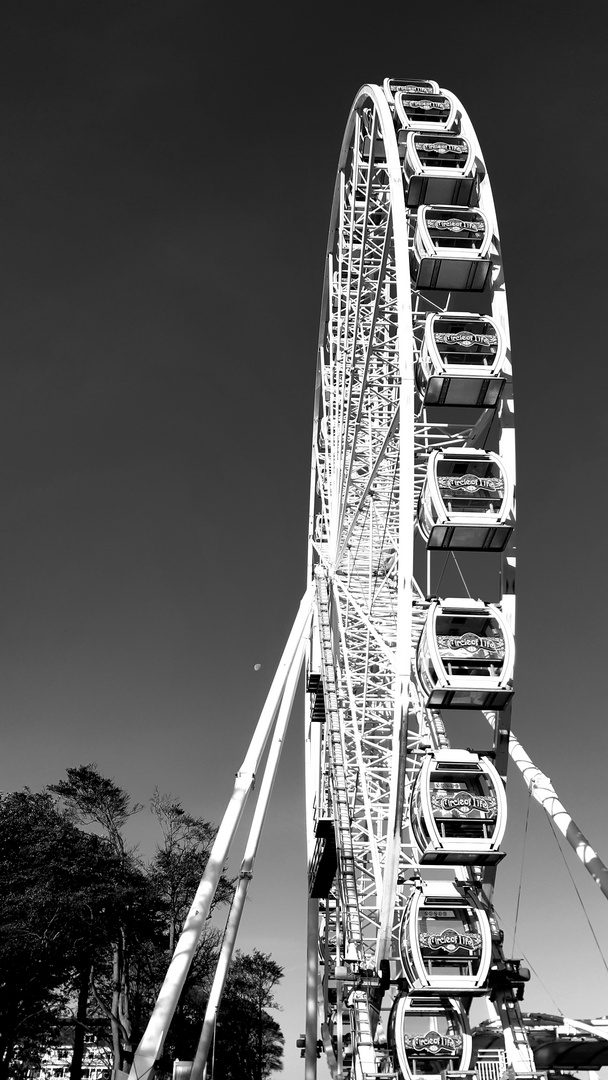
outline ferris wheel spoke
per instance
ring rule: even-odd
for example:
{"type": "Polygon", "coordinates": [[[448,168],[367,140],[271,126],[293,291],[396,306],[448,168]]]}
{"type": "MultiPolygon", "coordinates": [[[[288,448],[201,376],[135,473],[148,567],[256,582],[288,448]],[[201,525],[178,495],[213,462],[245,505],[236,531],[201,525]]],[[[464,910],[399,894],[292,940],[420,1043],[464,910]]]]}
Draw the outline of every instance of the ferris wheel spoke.
{"type": "Polygon", "coordinates": [[[394,653],[355,597],[352,590],[354,582],[352,579],[349,590],[336,575],[334,582],[338,595],[343,599],[345,611],[349,620],[358,619],[362,628],[366,630],[379,648],[382,655],[390,666],[394,668],[395,659],[394,653]]]}
{"type": "MultiPolygon", "coordinates": [[[[344,453],[342,463],[344,480],[341,496],[343,500],[350,487],[354,464],[361,456],[360,441],[364,431],[362,416],[364,408],[369,410],[372,404],[375,388],[370,373],[374,372],[374,353],[386,349],[386,341],[375,341],[378,322],[385,326],[388,316],[386,299],[382,301],[383,292],[386,288],[386,276],[390,245],[391,207],[375,212],[380,214],[380,220],[372,227],[372,238],[379,233],[379,240],[373,244],[373,251],[379,251],[379,260],[369,255],[363,263],[370,231],[366,220],[361,245],[361,266],[351,338],[350,366],[351,372],[346,413],[354,418],[350,423],[348,438],[343,440],[344,453]],[[362,309],[361,302],[361,293],[364,282],[372,299],[362,309]],[[353,408],[353,391],[356,384],[359,388],[355,408],[353,408]]],[[[341,531],[342,521],[338,526],[338,536],[341,531]]],[[[371,167],[368,174],[371,180],[372,172],[371,167]]]]}
{"type": "MultiPolygon", "coordinates": [[[[363,432],[362,419],[363,410],[369,396],[373,389],[369,382],[370,372],[373,356],[374,339],[378,320],[381,311],[380,304],[381,289],[388,256],[388,246],[390,223],[390,218],[386,224],[380,264],[376,280],[372,282],[374,295],[369,317],[369,326],[365,336],[365,319],[358,319],[356,336],[362,336],[362,360],[357,369],[356,377],[360,387],[351,433],[348,460],[344,462],[344,496],[349,491],[353,478],[353,472],[360,446],[360,439],[363,432]]],[[[338,536],[342,529],[342,518],[338,526],[338,536]]],[[[355,371],[353,370],[351,389],[355,378],[355,371]]]]}
{"type": "MultiPolygon", "coordinates": [[[[392,417],[388,429],[383,436],[382,442],[370,467],[364,487],[359,496],[355,506],[351,509],[346,498],[343,503],[343,512],[340,531],[342,538],[336,561],[339,566],[354,530],[369,498],[372,487],[379,476],[379,471],[384,463],[387,452],[394,442],[399,420],[399,410],[397,406],[392,417]]],[[[389,463],[389,467],[394,475],[395,463],[389,463]]],[[[352,487],[352,472],[348,478],[352,487]]],[[[352,495],[357,496],[356,486],[352,495]]]]}
{"type": "MultiPolygon", "coordinates": [[[[366,695],[364,691],[362,711],[358,709],[357,699],[354,692],[354,686],[357,673],[353,669],[351,661],[358,662],[359,672],[363,671],[365,680],[367,676],[366,656],[362,659],[357,650],[343,649],[345,677],[347,682],[349,700],[351,709],[350,716],[345,718],[345,740],[351,739],[354,751],[354,756],[361,790],[365,836],[371,856],[375,886],[378,892],[381,886],[381,871],[376,834],[373,824],[372,798],[368,786],[359,780],[365,775],[366,765],[363,755],[362,743],[369,720],[366,708],[366,695]]],[[[341,607],[337,605],[338,626],[341,638],[345,641],[345,631],[341,607]]]]}

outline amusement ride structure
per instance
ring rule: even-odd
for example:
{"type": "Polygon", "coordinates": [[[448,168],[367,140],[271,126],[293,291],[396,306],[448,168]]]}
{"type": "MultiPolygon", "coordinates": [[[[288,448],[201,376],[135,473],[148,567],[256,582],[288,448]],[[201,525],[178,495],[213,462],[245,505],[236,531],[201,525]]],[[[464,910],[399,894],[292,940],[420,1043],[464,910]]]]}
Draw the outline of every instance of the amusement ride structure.
{"type": "Polygon", "coordinates": [[[306,1035],[301,1038],[306,1080],[312,1080],[321,1049],[335,1080],[369,1080],[381,1076],[412,1080],[422,1074],[534,1076],[540,1069],[595,1068],[608,1063],[608,1029],[538,1017],[535,1029],[550,1030],[556,1050],[536,1053],[533,1023],[521,1013],[521,999],[529,973],[518,959],[506,956],[492,901],[507,816],[505,786],[510,753],[531,788],[608,896],[608,872],[511,732],[515,613],[515,463],[513,387],[506,296],[496,215],[484,159],[469,117],[457,98],[430,80],[391,80],[358,91],[341,147],[329,232],[319,338],[312,445],[308,586],[154,1012],[134,1061],[131,1080],[146,1079],[158,1057],[238,822],[267,747],[266,764],[191,1078],[201,1080],[294,696],[304,667],[308,700],[305,726],[309,893],[306,1035]],[[483,1038],[473,1041],[468,1017],[475,999],[485,999],[490,1018],[483,1038]],[[461,745],[463,718],[476,733],[475,748],[461,745]],[[446,595],[446,581],[457,582],[456,595],[446,595]]]}

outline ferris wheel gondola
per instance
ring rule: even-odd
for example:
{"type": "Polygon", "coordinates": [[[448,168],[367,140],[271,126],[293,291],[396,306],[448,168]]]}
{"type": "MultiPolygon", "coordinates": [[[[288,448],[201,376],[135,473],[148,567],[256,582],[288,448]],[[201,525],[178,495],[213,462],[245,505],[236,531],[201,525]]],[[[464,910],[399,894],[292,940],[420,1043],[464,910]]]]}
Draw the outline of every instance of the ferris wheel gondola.
{"type": "Polygon", "coordinates": [[[506,798],[504,784],[490,759],[465,749],[428,751],[413,785],[409,815],[413,837],[421,864],[473,865],[478,866],[495,864],[505,856],[500,849],[506,826],[506,798]]]}

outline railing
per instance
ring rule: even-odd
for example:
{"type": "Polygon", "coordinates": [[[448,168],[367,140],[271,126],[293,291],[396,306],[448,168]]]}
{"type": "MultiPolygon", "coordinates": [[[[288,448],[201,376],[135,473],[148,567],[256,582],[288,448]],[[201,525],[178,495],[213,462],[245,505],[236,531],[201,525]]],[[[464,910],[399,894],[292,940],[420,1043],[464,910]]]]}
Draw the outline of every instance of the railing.
{"type": "Polygon", "coordinates": [[[478,1051],[475,1070],[478,1080],[500,1080],[506,1069],[506,1055],[504,1050],[500,1049],[483,1049],[478,1051]]]}

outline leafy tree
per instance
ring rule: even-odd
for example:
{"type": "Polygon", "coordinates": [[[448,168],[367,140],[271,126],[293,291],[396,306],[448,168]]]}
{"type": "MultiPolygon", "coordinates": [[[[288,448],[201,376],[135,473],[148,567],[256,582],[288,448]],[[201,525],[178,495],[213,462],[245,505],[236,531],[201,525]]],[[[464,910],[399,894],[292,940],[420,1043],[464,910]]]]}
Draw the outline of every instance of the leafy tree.
{"type": "MultiPolygon", "coordinates": [[[[141,804],[132,804],[129,795],[112,780],[101,775],[95,763],[67,769],[67,778],[49,789],[60,796],[75,822],[85,827],[101,827],[121,866],[115,877],[115,902],[107,920],[112,954],[107,949],[96,952],[90,971],[90,989],[96,1009],[105,1013],[110,1021],[115,1069],[128,1066],[164,978],[168,957],[172,952],[209,857],[217,829],[208,822],[187,814],[175,798],[155,792],[150,805],[160,824],[163,840],[145,873],[125,843],[123,828],[130,817],[142,810],[141,804]]],[[[197,1004],[206,989],[217,953],[219,933],[210,927],[202,938],[166,1041],[167,1052],[185,1057],[193,1042],[196,1046],[198,1021],[197,1004]]],[[[81,973],[78,1019],[83,1030],[86,1019],[87,997],[84,989],[85,969],[81,973]]],[[[223,875],[214,900],[214,905],[231,896],[231,884],[223,875]]],[[[79,1080],[76,1065],[70,1080],[79,1080]]]]}
{"type": "MultiPolygon", "coordinates": [[[[103,777],[94,764],[67,769],[67,778],[40,795],[28,791],[0,797],[0,883],[4,904],[0,912],[0,1080],[37,1061],[76,1004],[74,1052],[70,1071],[71,1080],[80,1080],[85,1032],[104,1015],[111,1030],[115,1068],[126,1068],[153,1007],[171,954],[209,857],[216,831],[214,825],[186,813],[177,799],[156,792],[151,804],[161,826],[162,840],[146,868],[127,847],[123,829],[129,817],[140,810],[114,781],[103,777]]],[[[283,1035],[269,1011],[278,1007],[272,993],[283,971],[266,953],[236,954],[219,1017],[216,1059],[218,1079],[263,1080],[274,1070],[282,1069],[283,1035]]],[[[170,1071],[172,1057],[193,1058],[220,943],[220,933],[209,926],[202,938],[165,1044],[165,1063],[170,1071]]],[[[232,896],[232,884],[223,874],[213,904],[223,903],[232,896]]]]}
{"type": "Polygon", "coordinates": [[[113,781],[102,776],[99,772],[96,763],[66,769],[68,780],[49,786],[49,790],[61,796],[64,800],[68,809],[79,824],[87,826],[95,823],[101,826],[117,854],[123,856],[127,854],[122,830],[127,820],[142,809],[142,804],[131,805],[130,796],[113,781]]]}
{"type": "MultiPolygon", "coordinates": [[[[131,1021],[131,958],[137,947],[136,942],[154,935],[155,896],[149,882],[133,855],[127,848],[122,830],[128,819],[142,809],[140,804],[132,805],[129,795],[112,780],[102,776],[95,763],[66,769],[67,779],[50,786],[49,790],[60,796],[74,822],[84,826],[97,825],[101,827],[117,861],[117,867],[114,879],[114,902],[108,913],[107,927],[111,946],[111,964],[109,970],[106,953],[88,958],[87,963],[92,966],[91,987],[96,1006],[108,1015],[111,1024],[114,1067],[120,1069],[131,1061],[136,1043],[131,1021]]],[[[86,1009],[86,1000],[83,992],[80,1005],[86,1009]]],[[[83,1026],[82,1012],[78,1018],[83,1026]]],[[[84,982],[84,969],[80,975],[84,982]]]]}
{"type": "MultiPolygon", "coordinates": [[[[206,867],[217,831],[215,826],[201,818],[194,817],[185,812],[180,802],[168,794],[161,794],[156,789],[149,804],[160,825],[163,837],[163,845],[158,845],[150,869],[150,873],[166,911],[168,941],[167,946],[169,953],[173,953],[177,937],[181,932],[194,895],[206,867]]],[[[233,890],[232,882],[221,876],[210,910],[231,898],[233,890]]]]}
{"type": "Polygon", "coordinates": [[[81,967],[83,951],[89,952],[101,935],[106,912],[111,903],[117,860],[110,846],[100,837],[83,834],[65,815],[59,812],[48,794],[35,794],[28,790],[0,796],[0,888],[3,900],[0,910],[0,1080],[5,1080],[15,1059],[35,1061],[38,1050],[54,1036],[66,1007],[66,989],[81,967]]]}
{"type": "Polygon", "coordinates": [[[254,948],[253,953],[247,954],[237,951],[229,973],[216,1027],[215,1068],[217,1080],[265,1080],[274,1071],[282,1071],[284,1038],[279,1025],[267,1010],[281,1008],[274,999],[273,990],[283,976],[283,969],[268,955],[254,948]]]}

